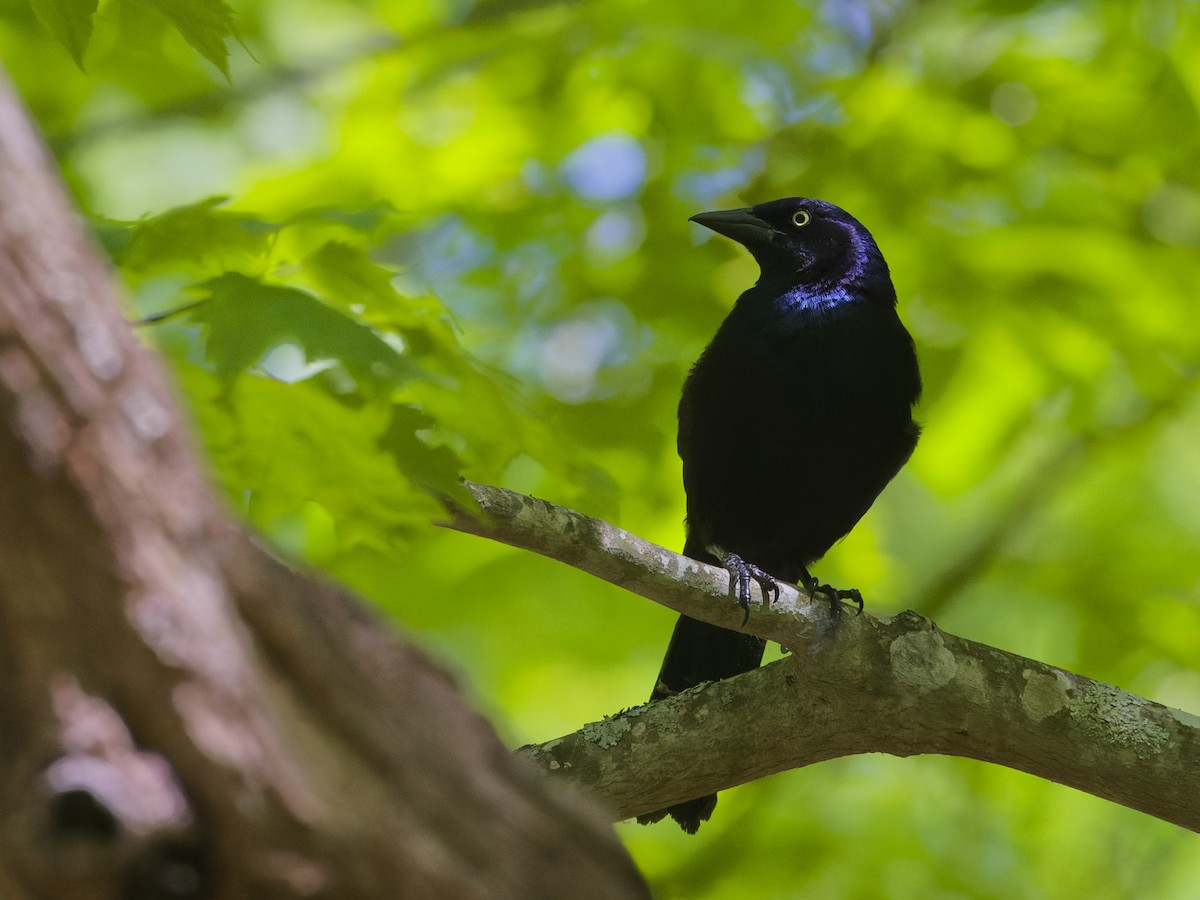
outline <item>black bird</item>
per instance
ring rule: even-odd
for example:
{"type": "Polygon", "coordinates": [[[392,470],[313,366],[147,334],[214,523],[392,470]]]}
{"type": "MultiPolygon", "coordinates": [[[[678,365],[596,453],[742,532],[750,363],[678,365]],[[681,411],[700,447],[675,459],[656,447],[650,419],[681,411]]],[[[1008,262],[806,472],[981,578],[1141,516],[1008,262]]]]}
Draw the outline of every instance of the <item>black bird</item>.
{"type": "MultiPolygon", "coordinates": [[[[740,298],[690,372],[680,401],[678,443],[687,500],[686,556],[727,568],[738,600],[748,608],[751,578],[769,595],[776,578],[830,594],[837,611],[843,595],[861,601],[856,591],[839,592],[818,584],[806,569],[852,528],[911,455],[920,432],[910,413],[922,390],[913,341],[896,314],[896,296],[886,262],[868,230],[840,207],[814,199],[787,198],[740,209],[696,214],[692,220],[746,246],[760,266],[759,281],[740,298]]],[[[680,616],[650,699],[660,699],[704,682],[730,677],[759,667],[765,645],[762,640],[680,616]]],[[[715,808],[715,794],[639,817],[643,825],[669,815],[692,834],[715,808]]]]}

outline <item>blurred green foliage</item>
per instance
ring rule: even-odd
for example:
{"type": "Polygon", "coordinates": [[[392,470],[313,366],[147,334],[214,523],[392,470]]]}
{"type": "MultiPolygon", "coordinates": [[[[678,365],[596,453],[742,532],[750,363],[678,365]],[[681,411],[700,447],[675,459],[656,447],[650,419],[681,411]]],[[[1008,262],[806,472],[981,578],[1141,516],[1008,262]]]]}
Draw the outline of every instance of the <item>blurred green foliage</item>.
{"type": "MultiPolygon", "coordinates": [[[[1196,296],[1200,278],[1200,15],[1188,0],[975,0],[880,0],[700,5],[679,0],[584,2],[239,0],[233,21],[219,3],[101,3],[0,4],[0,52],[129,287],[132,317],[163,316],[143,332],[168,356],[229,502],[279,544],[361,591],[462,675],[463,684],[511,742],[544,740],[647,697],[674,616],[556,563],[432,527],[437,510],[424,489],[453,490],[458,472],[574,506],[669,546],[681,546],[683,500],[674,448],[674,404],[687,367],[756,270],[746,254],[686,223],[693,212],[798,194],[833,200],[870,226],[889,261],[925,370],[924,437],[912,462],[858,528],[816,569],[824,580],[861,587],[875,613],[915,606],[950,630],[1200,712],[1200,414],[1196,296]]],[[[666,825],[620,830],[661,898],[1195,897],[1200,868],[1195,838],[1169,825],[1027,776],[959,759],[862,757],[825,764],[724,793],[716,818],[692,839],[666,825]]]]}

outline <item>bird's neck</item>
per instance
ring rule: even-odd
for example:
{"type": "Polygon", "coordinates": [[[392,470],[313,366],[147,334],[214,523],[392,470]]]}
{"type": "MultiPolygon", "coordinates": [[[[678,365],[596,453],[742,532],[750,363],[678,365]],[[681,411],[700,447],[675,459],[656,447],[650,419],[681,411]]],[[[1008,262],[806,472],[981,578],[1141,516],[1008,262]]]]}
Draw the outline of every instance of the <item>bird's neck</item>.
{"type": "Polygon", "coordinates": [[[819,313],[858,302],[866,302],[860,292],[842,284],[813,286],[809,285],[796,286],[777,294],[772,301],[773,308],[780,313],[794,313],[798,312],[819,313]]]}
{"type": "Polygon", "coordinates": [[[895,301],[894,289],[886,272],[881,275],[867,271],[858,273],[855,278],[843,278],[811,283],[797,284],[793,278],[772,278],[764,275],[755,286],[743,294],[737,303],[748,313],[763,316],[779,315],[785,317],[798,314],[819,314],[856,305],[880,305],[895,301]]]}
{"type": "Polygon", "coordinates": [[[773,312],[784,315],[805,314],[818,314],[862,304],[878,305],[895,304],[895,294],[887,265],[872,238],[858,229],[847,229],[848,244],[842,256],[821,261],[806,270],[802,281],[798,272],[788,271],[775,260],[769,261],[760,260],[761,275],[758,283],[745,296],[754,294],[754,305],[764,304],[773,312]]]}

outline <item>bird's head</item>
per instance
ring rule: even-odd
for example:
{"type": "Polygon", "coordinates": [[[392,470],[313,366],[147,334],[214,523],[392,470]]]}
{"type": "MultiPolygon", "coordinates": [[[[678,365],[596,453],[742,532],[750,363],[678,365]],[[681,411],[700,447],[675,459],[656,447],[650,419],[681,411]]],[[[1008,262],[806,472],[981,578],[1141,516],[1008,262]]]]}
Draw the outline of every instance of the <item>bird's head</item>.
{"type": "Polygon", "coordinates": [[[699,213],[690,219],[747,247],[758,263],[764,279],[785,281],[795,285],[828,290],[848,286],[861,276],[887,276],[886,263],[868,230],[847,212],[828,202],[804,198],[785,198],[745,208],[699,213]]]}

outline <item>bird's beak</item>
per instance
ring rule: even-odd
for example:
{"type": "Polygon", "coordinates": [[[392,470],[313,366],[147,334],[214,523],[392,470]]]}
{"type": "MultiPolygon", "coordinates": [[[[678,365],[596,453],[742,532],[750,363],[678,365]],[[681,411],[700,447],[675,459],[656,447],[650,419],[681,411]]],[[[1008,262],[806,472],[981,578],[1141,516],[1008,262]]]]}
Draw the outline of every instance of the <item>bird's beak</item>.
{"type": "Polygon", "coordinates": [[[753,214],[749,207],[729,210],[704,212],[691,216],[690,220],[743,244],[761,241],[772,228],[767,223],[753,214]]]}

